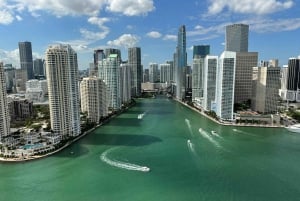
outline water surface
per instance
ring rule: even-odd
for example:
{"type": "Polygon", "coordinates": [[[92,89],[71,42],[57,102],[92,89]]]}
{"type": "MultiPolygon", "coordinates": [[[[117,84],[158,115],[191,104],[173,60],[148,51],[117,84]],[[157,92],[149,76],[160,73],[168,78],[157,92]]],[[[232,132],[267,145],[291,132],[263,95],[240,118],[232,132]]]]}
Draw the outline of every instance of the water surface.
{"type": "Polygon", "coordinates": [[[160,97],[156,99],[146,99],[138,100],[137,105],[109,122],[84,138],[57,154],[37,161],[14,164],[0,163],[0,201],[30,201],[34,200],[45,201],[72,201],[76,200],[99,201],[115,200],[130,201],[203,201],[271,201],[296,200],[300,198],[300,134],[291,133],[282,128],[249,128],[220,126],[191,110],[172,100],[160,97]],[[150,172],[144,171],[144,167],[150,168],[150,172]]]}

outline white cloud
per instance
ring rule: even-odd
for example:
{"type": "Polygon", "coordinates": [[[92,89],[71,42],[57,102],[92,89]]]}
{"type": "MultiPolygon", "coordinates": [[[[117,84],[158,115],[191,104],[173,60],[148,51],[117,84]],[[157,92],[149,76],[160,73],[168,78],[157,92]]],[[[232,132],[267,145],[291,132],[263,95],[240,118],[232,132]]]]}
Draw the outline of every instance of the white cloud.
{"type": "Polygon", "coordinates": [[[23,19],[21,16],[17,15],[16,14],[16,18],[18,21],[22,21],[23,19]]]}
{"type": "Polygon", "coordinates": [[[4,62],[2,63],[7,64],[9,63],[14,65],[13,66],[19,67],[19,62],[20,64],[19,57],[19,50],[17,49],[10,51],[8,51],[0,49],[0,62],[4,62]]]}
{"type": "Polygon", "coordinates": [[[87,46],[89,46],[90,42],[86,40],[71,40],[69,41],[55,41],[55,43],[64,44],[68,44],[77,52],[83,53],[84,52],[89,52],[93,50],[87,46]]]}
{"type": "Polygon", "coordinates": [[[261,15],[273,13],[283,10],[291,8],[294,4],[295,3],[291,0],[285,0],[281,1],[275,0],[230,0],[232,1],[224,0],[209,0],[210,4],[208,8],[208,14],[211,15],[215,15],[220,13],[226,9],[227,9],[232,12],[236,13],[249,14],[256,14],[261,15]]]}
{"type": "Polygon", "coordinates": [[[260,33],[271,32],[275,32],[290,31],[295,30],[300,28],[300,18],[295,18],[291,19],[276,19],[278,20],[270,19],[265,19],[251,20],[247,20],[240,22],[243,23],[249,24],[250,30],[253,31],[260,33]]]}
{"type": "Polygon", "coordinates": [[[108,45],[110,46],[123,47],[127,48],[136,46],[140,39],[138,38],[140,37],[130,34],[124,34],[122,35],[118,38],[112,41],[108,41],[107,44],[108,45]]]}
{"type": "Polygon", "coordinates": [[[163,35],[162,34],[156,31],[152,31],[146,34],[146,35],[151,38],[159,38],[163,35]]]}
{"type": "Polygon", "coordinates": [[[97,40],[104,39],[106,37],[107,33],[105,32],[95,32],[87,30],[87,29],[82,28],[81,27],[80,32],[83,37],[84,38],[88,40],[92,40],[96,41],[97,40]]]}
{"type": "Polygon", "coordinates": [[[164,40],[169,40],[176,41],[177,40],[177,36],[176,35],[172,35],[168,34],[164,36],[163,39],[164,40]]]}
{"type": "Polygon", "coordinates": [[[18,8],[26,8],[29,12],[46,11],[58,17],[70,15],[83,15],[94,16],[98,15],[101,8],[105,5],[106,1],[107,0],[74,0],[70,1],[64,0],[15,0],[16,3],[18,8]]]}
{"type": "Polygon", "coordinates": [[[153,11],[155,9],[154,5],[153,0],[109,0],[108,5],[106,8],[108,10],[112,12],[122,13],[123,14],[129,16],[134,16],[145,15],[149,12],[153,11]]]}
{"type": "Polygon", "coordinates": [[[10,12],[6,10],[0,10],[0,24],[5,24],[5,25],[9,24],[13,22],[14,18],[10,12]]]}
{"type": "Polygon", "coordinates": [[[47,12],[57,17],[70,16],[98,16],[100,12],[103,8],[111,12],[120,13],[127,16],[134,16],[147,15],[147,13],[152,11],[155,9],[153,0],[138,0],[140,1],[132,0],[10,0],[0,0],[0,24],[11,24],[14,20],[14,15],[16,15],[15,19],[19,20],[22,19],[21,15],[24,11],[28,11],[31,15],[35,17],[39,17],[41,11],[47,12]]]}
{"type": "Polygon", "coordinates": [[[90,31],[84,28],[80,29],[80,32],[83,37],[88,40],[96,41],[102,39],[104,39],[110,31],[108,27],[104,26],[104,23],[108,22],[111,20],[108,18],[102,18],[94,17],[90,17],[88,20],[89,23],[93,25],[97,25],[101,31],[102,32],[96,32],[90,31]]]}

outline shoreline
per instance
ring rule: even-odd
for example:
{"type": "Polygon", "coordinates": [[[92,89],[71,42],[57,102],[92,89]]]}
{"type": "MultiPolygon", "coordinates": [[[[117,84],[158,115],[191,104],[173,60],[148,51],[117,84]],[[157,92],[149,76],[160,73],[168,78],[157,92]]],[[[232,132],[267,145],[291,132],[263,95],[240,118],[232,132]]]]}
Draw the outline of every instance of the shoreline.
{"type": "Polygon", "coordinates": [[[201,111],[197,110],[196,108],[189,105],[177,99],[172,99],[174,100],[189,108],[194,111],[203,116],[220,125],[224,126],[228,126],[245,127],[249,127],[266,128],[284,128],[284,126],[269,125],[255,124],[239,124],[233,123],[227,122],[229,123],[221,122],[215,119],[201,111]]]}
{"type": "Polygon", "coordinates": [[[42,159],[55,154],[61,151],[77,141],[89,134],[96,129],[100,127],[108,122],[112,119],[126,111],[130,108],[135,105],[135,101],[133,104],[126,107],[115,114],[114,114],[107,119],[100,123],[94,127],[77,136],[73,139],[69,141],[61,147],[51,152],[41,155],[36,155],[30,156],[27,158],[8,158],[0,157],[0,163],[15,163],[26,162],[35,160],[42,159]]]}

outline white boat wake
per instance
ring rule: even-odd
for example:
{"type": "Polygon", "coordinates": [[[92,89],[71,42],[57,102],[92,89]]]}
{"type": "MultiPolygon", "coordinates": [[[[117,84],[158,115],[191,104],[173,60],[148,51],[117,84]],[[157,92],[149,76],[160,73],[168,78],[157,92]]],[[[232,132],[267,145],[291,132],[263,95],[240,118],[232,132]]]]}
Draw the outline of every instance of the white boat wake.
{"type": "Polygon", "coordinates": [[[145,166],[142,166],[130,163],[119,161],[111,159],[110,159],[106,156],[115,149],[112,148],[107,150],[101,154],[100,159],[104,162],[110,165],[115,167],[129,170],[134,171],[149,172],[150,170],[150,168],[145,166]]]}
{"type": "Polygon", "coordinates": [[[247,135],[252,136],[258,136],[253,134],[237,129],[232,129],[234,132],[247,135]]]}
{"type": "Polygon", "coordinates": [[[187,145],[190,151],[194,154],[196,154],[195,150],[194,145],[191,141],[190,139],[188,140],[187,141],[187,145]]]}
{"type": "Polygon", "coordinates": [[[220,148],[222,148],[222,146],[214,139],[204,130],[201,128],[199,128],[199,132],[202,136],[208,140],[217,147],[220,148]]]}
{"type": "Polygon", "coordinates": [[[192,136],[194,136],[190,122],[188,119],[185,119],[185,121],[188,127],[189,131],[192,136]]]}

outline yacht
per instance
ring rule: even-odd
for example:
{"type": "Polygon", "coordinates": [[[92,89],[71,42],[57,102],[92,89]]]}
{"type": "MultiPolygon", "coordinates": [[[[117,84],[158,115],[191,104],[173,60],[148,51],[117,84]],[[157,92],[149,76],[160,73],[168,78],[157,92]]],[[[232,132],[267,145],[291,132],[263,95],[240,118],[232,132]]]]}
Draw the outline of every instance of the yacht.
{"type": "Polygon", "coordinates": [[[300,133],[300,124],[293,124],[295,125],[291,125],[287,127],[286,128],[286,129],[292,132],[300,133]]]}

